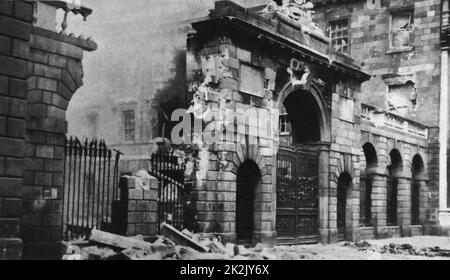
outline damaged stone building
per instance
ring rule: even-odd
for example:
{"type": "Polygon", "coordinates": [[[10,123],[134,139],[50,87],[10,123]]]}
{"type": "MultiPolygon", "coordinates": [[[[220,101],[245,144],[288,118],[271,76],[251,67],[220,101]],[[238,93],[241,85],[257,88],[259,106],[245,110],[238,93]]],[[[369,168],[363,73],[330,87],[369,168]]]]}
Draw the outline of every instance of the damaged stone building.
{"type": "MultiPolygon", "coordinates": [[[[190,150],[196,150],[192,181],[194,191],[195,229],[200,232],[220,234],[225,240],[247,244],[261,242],[288,244],[317,242],[332,243],[343,240],[356,240],[428,234],[446,234],[450,221],[450,201],[447,181],[448,113],[448,48],[449,0],[385,0],[310,1],[262,1],[261,6],[245,8],[230,1],[217,1],[207,17],[193,21],[191,32],[184,28],[175,28],[187,35],[185,69],[186,92],[175,92],[186,106],[192,99],[191,115],[200,121],[203,133],[194,133],[190,150]],[[231,136],[212,143],[205,140],[212,128],[231,136]],[[222,119],[227,109],[237,113],[232,119],[222,119]],[[272,134],[274,115],[278,129],[272,134]],[[240,118],[251,111],[250,120],[240,118]]],[[[83,7],[71,8],[60,1],[0,1],[0,255],[0,259],[37,258],[59,258],[60,252],[65,153],[67,128],[66,111],[73,96],[88,78],[83,76],[83,54],[98,49],[94,40],[67,34],[65,20],[56,32],[54,18],[57,10],[88,17],[93,10],[83,7]]],[[[91,118],[111,119],[106,128],[120,132],[116,145],[130,154],[148,153],[150,138],[163,135],[146,134],[154,124],[152,118],[143,118],[138,134],[129,107],[138,104],[147,113],[151,100],[134,96],[130,100],[118,93],[117,104],[95,105],[91,118]],[[125,140],[139,135],[145,144],[135,148],[125,140]],[[111,118],[111,106],[116,107],[118,118],[111,118]]],[[[125,165],[123,172],[137,172],[146,165],[125,165]]],[[[135,209],[139,218],[151,211],[135,209]]],[[[148,80],[159,79],[158,73],[152,71],[148,80]]],[[[97,133],[97,127],[90,127],[92,134],[97,133]]],[[[137,204],[140,197],[129,197],[137,204]]],[[[91,134],[83,130],[79,136],[91,134]]]]}
{"type": "Polygon", "coordinates": [[[441,20],[446,25],[448,6],[440,1],[376,1],[343,1],[338,4],[333,1],[274,1],[266,5],[247,9],[228,1],[218,1],[207,19],[193,23],[194,33],[189,35],[187,61],[188,79],[194,98],[194,109],[211,113],[215,118],[203,119],[205,127],[220,124],[220,132],[232,131],[233,137],[208,146],[203,139],[194,144],[204,151],[202,161],[208,161],[197,172],[197,221],[202,232],[222,232],[226,238],[242,242],[275,241],[279,243],[329,242],[441,233],[447,222],[447,184],[445,180],[446,153],[442,146],[443,136],[447,142],[446,100],[448,77],[445,43],[441,41],[441,20]],[[279,138],[256,133],[267,130],[266,112],[273,109],[280,111],[279,138]],[[249,124],[236,118],[224,123],[219,120],[225,110],[255,111],[257,121],[249,124]]]}

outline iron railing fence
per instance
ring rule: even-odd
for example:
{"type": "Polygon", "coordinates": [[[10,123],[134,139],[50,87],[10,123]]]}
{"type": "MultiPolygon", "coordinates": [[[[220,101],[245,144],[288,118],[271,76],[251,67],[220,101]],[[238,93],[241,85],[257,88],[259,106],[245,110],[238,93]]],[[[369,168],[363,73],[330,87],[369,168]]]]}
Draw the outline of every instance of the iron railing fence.
{"type": "Polygon", "coordinates": [[[118,165],[121,152],[108,148],[105,141],[95,139],[91,140],[85,139],[83,143],[75,137],[66,138],[65,153],[64,180],[62,207],[62,228],[63,240],[70,240],[82,238],[86,238],[90,233],[93,228],[109,231],[111,227],[111,222],[112,202],[119,199],[118,188],[118,165]]]}
{"type": "Polygon", "coordinates": [[[159,182],[158,189],[158,209],[159,225],[158,230],[159,232],[162,221],[168,223],[181,230],[186,228],[192,230],[194,229],[195,218],[194,209],[195,205],[194,200],[194,192],[191,184],[186,184],[184,179],[186,166],[181,157],[177,156],[172,153],[166,152],[159,152],[153,154],[151,158],[151,164],[149,173],[157,178],[159,182]]]}

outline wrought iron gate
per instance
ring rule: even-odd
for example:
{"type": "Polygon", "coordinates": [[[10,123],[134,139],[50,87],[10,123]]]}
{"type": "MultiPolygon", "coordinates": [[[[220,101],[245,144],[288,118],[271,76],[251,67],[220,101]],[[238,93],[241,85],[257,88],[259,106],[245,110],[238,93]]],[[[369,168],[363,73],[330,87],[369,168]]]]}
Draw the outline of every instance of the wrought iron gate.
{"type": "Polygon", "coordinates": [[[64,176],[62,206],[62,232],[64,240],[70,240],[88,237],[93,228],[101,229],[107,231],[111,231],[111,226],[112,202],[119,199],[118,192],[118,164],[121,153],[108,148],[104,141],[95,139],[91,141],[86,140],[82,144],[78,138],[66,139],[64,167],[64,176]]]}
{"type": "Polygon", "coordinates": [[[159,152],[153,154],[151,158],[151,167],[150,174],[158,179],[159,183],[158,198],[158,207],[159,225],[163,222],[168,223],[180,230],[185,229],[194,230],[194,209],[195,205],[193,202],[193,189],[191,184],[186,184],[184,180],[185,172],[185,165],[181,158],[170,153],[166,152],[159,152]]]}
{"type": "Polygon", "coordinates": [[[280,239],[279,242],[296,243],[309,243],[318,241],[319,201],[318,166],[318,154],[313,151],[307,151],[299,147],[291,146],[293,147],[280,146],[277,161],[277,214],[276,216],[277,234],[280,239]]]}

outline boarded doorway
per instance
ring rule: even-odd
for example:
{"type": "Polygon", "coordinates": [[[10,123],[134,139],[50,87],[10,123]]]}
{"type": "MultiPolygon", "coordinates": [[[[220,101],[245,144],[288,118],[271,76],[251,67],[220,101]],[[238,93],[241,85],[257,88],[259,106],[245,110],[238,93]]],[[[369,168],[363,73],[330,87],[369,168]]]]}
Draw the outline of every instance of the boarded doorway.
{"type": "Polygon", "coordinates": [[[261,173],[257,164],[253,160],[248,160],[241,164],[238,170],[236,188],[236,229],[237,239],[239,243],[251,243],[254,229],[254,215],[255,195],[255,191],[258,185],[261,181],[261,173]]]}

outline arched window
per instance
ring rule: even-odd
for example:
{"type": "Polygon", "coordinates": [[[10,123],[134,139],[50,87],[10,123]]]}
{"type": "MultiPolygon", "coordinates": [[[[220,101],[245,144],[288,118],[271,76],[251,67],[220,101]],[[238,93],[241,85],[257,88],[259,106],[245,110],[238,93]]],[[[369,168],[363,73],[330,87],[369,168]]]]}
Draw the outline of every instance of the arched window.
{"type": "Polygon", "coordinates": [[[372,210],[371,212],[372,204],[372,192],[373,174],[376,170],[378,163],[376,151],[373,145],[367,142],[363,147],[365,157],[366,165],[365,172],[361,175],[360,186],[360,224],[363,226],[370,226],[372,221],[372,210]]]}
{"type": "Polygon", "coordinates": [[[424,164],[421,155],[415,155],[412,162],[411,171],[412,175],[411,188],[411,225],[420,225],[420,180],[423,176],[424,168],[424,164]]]}
{"type": "Polygon", "coordinates": [[[397,215],[398,201],[398,177],[402,169],[402,159],[399,151],[395,149],[390,152],[390,165],[388,165],[388,172],[389,176],[387,182],[387,226],[394,226],[398,225],[397,215]]]}

